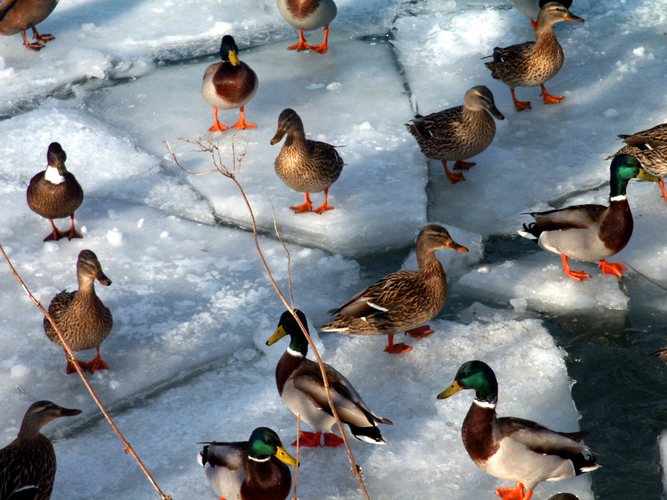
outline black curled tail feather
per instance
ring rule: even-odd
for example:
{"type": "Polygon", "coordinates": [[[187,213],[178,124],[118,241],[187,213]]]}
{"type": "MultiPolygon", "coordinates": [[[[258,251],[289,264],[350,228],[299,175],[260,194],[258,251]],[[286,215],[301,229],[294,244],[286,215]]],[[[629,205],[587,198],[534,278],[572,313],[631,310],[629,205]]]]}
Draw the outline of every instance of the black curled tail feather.
{"type": "Polygon", "coordinates": [[[537,239],[539,238],[543,231],[543,229],[542,228],[538,226],[536,222],[532,222],[528,224],[523,223],[523,230],[527,233],[533,236],[537,239]]]}
{"type": "Polygon", "coordinates": [[[576,475],[580,475],[584,473],[591,472],[599,468],[601,466],[597,462],[597,458],[590,451],[586,450],[582,452],[571,458],[575,471],[576,475]]]}
{"type": "Polygon", "coordinates": [[[362,427],[358,427],[348,424],[350,431],[355,438],[363,441],[378,444],[386,444],[386,440],[382,435],[378,427],[376,426],[362,427]]]}

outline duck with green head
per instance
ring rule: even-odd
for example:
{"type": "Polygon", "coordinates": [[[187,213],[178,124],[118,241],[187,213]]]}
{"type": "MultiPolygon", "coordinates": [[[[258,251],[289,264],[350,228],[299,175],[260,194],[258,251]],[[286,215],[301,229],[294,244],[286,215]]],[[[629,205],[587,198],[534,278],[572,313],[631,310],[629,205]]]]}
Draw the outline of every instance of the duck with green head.
{"type": "Polygon", "coordinates": [[[496,417],[498,385],[494,371],[484,361],[472,360],[461,365],[452,384],[438,395],[437,399],[445,399],[464,389],[475,390],[475,398],[466,416],[461,430],[463,443],[470,457],[479,468],[488,474],[501,479],[518,482],[517,488],[498,488],[496,494],[506,500],[529,500],[536,485],[542,481],[555,481],[570,478],[599,468],[595,457],[581,441],[585,433],[581,432],[567,433],[553,431],[535,422],[515,417],[496,417]]]}
{"type": "Polygon", "coordinates": [[[568,258],[589,262],[599,261],[599,267],[603,273],[622,277],[625,266],[619,263],[608,263],[606,259],[620,252],[630,240],[633,230],[633,220],[626,192],[629,181],[636,178],[654,181],[658,180],[643,169],[635,157],[630,155],[620,155],[613,158],[610,168],[610,191],[609,206],[594,204],[579,205],[542,212],[530,212],[536,221],[524,226],[521,235],[530,239],[535,239],[542,248],[561,255],[564,273],[571,278],[580,281],[590,278],[590,274],[570,269],[568,258]]]}
{"type": "Polygon", "coordinates": [[[268,427],[258,427],[252,433],[248,441],[236,442],[205,442],[199,443],[205,445],[198,455],[198,462],[204,467],[206,475],[212,487],[222,500],[240,500],[244,499],[261,500],[281,500],[287,498],[291,489],[291,474],[288,466],[296,466],[296,459],[285,450],[277,433],[268,427]]]}
{"type": "MultiPolygon", "coordinates": [[[[308,350],[308,342],[291,312],[285,311],[281,316],[277,329],[265,343],[269,346],[288,335],[290,339],[290,344],[278,363],[276,369],[276,381],[279,394],[290,410],[318,431],[316,433],[301,432],[299,442],[301,446],[313,447],[320,446],[321,436],[324,431],[324,445],[331,447],[339,446],[344,442],[340,437],[330,432],[335,423],[327,397],[319,364],[306,358],[308,350]]],[[[350,431],[355,438],[372,444],[387,444],[376,424],[393,424],[390,420],[373,414],[351,383],[339,371],[325,363],[326,373],[331,392],[331,397],[342,423],[347,424],[350,431]]],[[[304,313],[297,309],[295,313],[307,332],[307,321],[304,313]]]]}
{"type": "Polygon", "coordinates": [[[214,109],[214,124],[209,128],[209,132],[218,132],[228,130],[228,127],[220,123],[218,116],[218,109],[240,109],[240,116],[238,120],[232,127],[237,129],[256,128],[256,125],[245,120],[244,105],[251,100],[258,88],[258,81],[256,73],[245,63],[238,59],[238,48],[233,37],[229,35],[222,37],[220,50],[221,62],[209,65],[206,69],[204,74],[201,91],[204,98],[214,109]]]}

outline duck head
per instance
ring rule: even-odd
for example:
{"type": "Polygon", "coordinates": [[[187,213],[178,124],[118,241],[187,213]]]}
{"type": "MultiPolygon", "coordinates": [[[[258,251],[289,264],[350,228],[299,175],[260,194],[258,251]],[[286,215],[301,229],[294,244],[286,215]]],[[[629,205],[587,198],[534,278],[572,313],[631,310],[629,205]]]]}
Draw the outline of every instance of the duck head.
{"type": "Polygon", "coordinates": [[[453,240],[445,228],[436,224],[428,224],[422,228],[418,236],[416,245],[418,254],[422,252],[432,252],[439,249],[448,248],[460,252],[468,252],[468,249],[464,246],[459,244],[453,240]]]}
{"type": "Polygon", "coordinates": [[[297,462],[295,458],[287,452],[283,446],[279,437],[276,432],[269,428],[263,427],[259,427],[254,430],[249,438],[248,447],[248,453],[249,459],[259,462],[267,461],[271,456],[275,456],[279,460],[289,466],[295,466],[297,462]]]}
{"type": "Polygon", "coordinates": [[[240,64],[238,57],[238,48],[233,37],[230,35],[226,35],[222,38],[220,50],[220,54],[222,62],[228,62],[235,66],[240,64]]]}
{"type": "Polygon", "coordinates": [[[111,285],[112,281],[105,275],[101,267],[101,265],[95,253],[90,250],[86,249],[80,252],[77,263],[77,273],[80,280],[83,279],[90,281],[98,280],[102,285],[107,286],[111,285]]]}
{"type": "MultiPolygon", "coordinates": [[[[284,311],[281,316],[277,327],[274,333],[266,342],[267,347],[272,345],[284,337],[290,335],[290,344],[288,349],[292,352],[305,356],[308,350],[308,342],[303,333],[298,323],[289,311],[284,311]]],[[[295,309],[296,314],[305,328],[309,333],[307,321],[305,315],[302,311],[295,309]]]]}
{"type": "Polygon", "coordinates": [[[558,2],[546,2],[541,8],[539,12],[537,21],[538,27],[548,26],[550,27],[559,22],[567,21],[581,23],[585,23],[584,19],[571,13],[564,5],[558,2]]]}
{"type": "Polygon", "coordinates": [[[492,114],[497,120],[504,120],[504,116],[495,106],[493,94],[491,92],[486,86],[481,85],[473,87],[466,92],[464,99],[464,107],[476,111],[485,110],[492,114]]]}
{"type": "Polygon", "coordinates": [[[303,123],[299,115],[293,109],[287,108],[280,113],[278,120],[278,124],[276,133],[269,143],[274,146],[276,143],[280,142],[285,134],[291,135],[298,134],[304,136],[303,123]]]}
{"type": "Polygon", "coordinates": [[[477,360],[473,360],[467,362],[460,366],[454,380],[448,388],[438,394],[437,399],[446,399],[460,391],[466,389],[474,389],[476,394],[475,400],[487,404],[495,404],[497,400],[497,394],[498,386],[495,374],[491,368],[484,362],[477,360]]]}
{"type": "Polygon", "coordinates": [[[42,400],[34,403],[29,407],[24,416],[19,434],[22,437],[30,437],[38,434],[40,429],[53,420],[62,417],[80,415],[82,410],[65,408],[47,400],[42,400]]]}
{"type": "Polygon", "coordinates": [[[629,181],[635,178],[654,182],[658,182],[659,179],[645,171],[635,156],[631,155],[618,155],[612,159],[610,167],[610,199],[619,196],[625,196],[627,187],[629,181]]]}

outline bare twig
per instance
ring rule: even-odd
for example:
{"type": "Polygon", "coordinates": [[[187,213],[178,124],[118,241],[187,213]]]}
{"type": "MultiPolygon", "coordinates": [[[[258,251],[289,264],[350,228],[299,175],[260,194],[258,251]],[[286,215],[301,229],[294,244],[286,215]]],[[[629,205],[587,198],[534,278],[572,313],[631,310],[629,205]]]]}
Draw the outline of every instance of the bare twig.
{"type": "Polygon", "coordinates": [[[186,139],[180,139],[185,142],[196,146],[195,151],[208,153],[212,158],[215,168],[204,172],[194,172],[186,168],[181,164],[169,143],[163,140],[163,143],[172,159],[178,168],[191,175],[201,175],[206,173],[217,172],[229,179],[234,183],[243,199],[251,219],[254,243],[260,260],[270,282],[286,309],[288,309],[301,329],[311,348],[319,366],[328,403],[344,443],[352,471],[366,500],[370,498],[351,449],[346,433],[331,396],[330,386],[325,367],[317,348],[306,328],[297,315],[294,307],[287,300],[280,288],[267,262],[259,243],[258,231],[254,212],[243,187],[236,177],[240,167],[245,152],[240,153],[237,157],[233,140],[232,141],[232,153],[233,167],[231,171],[223,161],[219,145],[213,143],[209,140],[205,141],[201,139],[194,140],[186,139]]]}
{"type": "Polygon", "coordinates": [[[130,444],[126,439],[111,417],[84,374],[82,369],[76,359],[73,351],[64,337],[60,329],[53,318],[30,290],[13,265],[3,246],[0,243],[0,251],[8,264],[10,269],[11,274],[15,277],[30,299],[41,311],[52,326],[62,346],[66,352],[68,359],[73,365],[88,391],[113,430],[119,438],[123,444],[124,451],[132,456],[155,489],[163,500],[171,500],[172,497],[164,494],[157,483],[130,444]]]}

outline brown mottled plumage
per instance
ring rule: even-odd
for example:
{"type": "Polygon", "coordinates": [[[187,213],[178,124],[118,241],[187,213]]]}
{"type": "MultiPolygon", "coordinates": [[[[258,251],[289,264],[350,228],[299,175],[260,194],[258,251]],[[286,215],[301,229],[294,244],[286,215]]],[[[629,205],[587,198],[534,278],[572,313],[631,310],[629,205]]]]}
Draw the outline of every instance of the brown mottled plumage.
{"type": "Polygon", "coordinates": [[[514,88],[541,85],[543,99],[545,104],[558,104],[565,96],[550,95],[543,84],[554,77],[560,69],[564,61],[564,53],[553,31],[554,24],[564,21],[584,22],[583,19],[570,13],[564,6],[556,2],[550,2],[543,6],[538,16],[535,42],[527,42],[504,48],[494,47],[493,62],[484,63],[490,69],[493,78],[501,80],[510,87],[515,108],[519,111],[530,108],[530,101],[517,101],[514,88]]]}
{"type": "Polygon", "coordinates": [[[38,401],[31,405],[24,416],[21,427],[16,439],[0,451],[0,499],[6,499],[23,498],[20,492],[28,498],[39,500],[48,500],[52,492],[56,470],[56,458],[53,446],[49,438],[40,433],[41,428],[56,418],[81,414],[81,410],[63,408],[49,401],[38,401]]]}
{"type": "Polygon", "coordinates": [[[416,244],[418,271],[403,270],[389,274],[377,282],[353,297],[347,303],[329,312],[335,316],[331,322],[321,328],[322,331],[334,331],[347,334],[374,335],[389,334],[389,342],[384,351],[395,353],[405,352],[413,348],[402,344],[393,344],[394,334],[404,331],[418,337],[432,332],[426,326],[426,331],[410,332],[435,317],[444,305],[447,292],[446,274],[434,252],[439,249],[448,248],[461,252],[469,251],[454,241],[445,228],[435,224],[428,224],[420,231],[416,244]]]}
{"type": "Polygon", "coordinates": [[[32,50],[39,50],[44,47],[44,43],[56,39],[52,34],[39,34],[36,29],[36,25],[40,23],[48,17],[56,7],[58,0],[5,0],[0,2],[0,34],[5,35],[11,35],[21,32],[25,47],[32,50]],[[25,32],[29,29],[32,29],[34,42],[29,41],[25,32]]]}
{"type": "Polygon", "coordinates": [[[67,156],[59,143],[54,142],[49,145],[47,156],[48,168],[33,176],[29,184],[26,195],[29,207],[38,214],[50,220],[52,228],[52,232],[44,238],[44,241],[57,240],[66,236],[70,239],[77,238],[82,238],[82,234],[76,230],[74,222],[74,214],[81,204],[84,197],[83,191],[76,179],[66,168],[65,163],[67,156]],[[69,231],[62,232],[57,229],[53,219],[70,217],[71,223],[69,231]]]}
{"type": "Polygon", "coordinates": [[[434,113],[427,116],[416,115],[415,119],[405,125],[416,139],[422,151],[427,157],[442,161],[447,176],[453,184],[464,179],[463,174],[451,172],[447,165],[447,160],[457,160],[454,169],[467,169],[476,164],[462,161],[480,153],[489,146],[495,136],[496,126],[491,114],[502,121],[504,117],[495,106],[493,95],[486,86],[474,86],[466,92],[463,106],[458,106],[434,113]]]}
{"type": "MultiPolygon", "coordinates": [[[[79,351],[96,348],[97,352],[95,358],[89,362],[78,361],[82,368],[92,373],[96,370],[109,368],[107,364],[103,361],[100,355],[100,345],[111,331],[113,323],[111,312],[96,295],[94,285],[96,278],[103,286],[109,286],[112,282],[103,272],[96,255],[91,250],[82,250],[79,255],[77,265],[78,290],[74,292],[62,291],[52,299],[48,311],[55,321],[64,337],[73,351],[79,351]]],[[[59,343],[58,337],[51,323],[45,317],[44,322],[45,333],[51,341],[59,343]]],[[[74,369],[68,359],[67,373],[73,373],[74,369]]]]}
{"type": "Polygon", "coordinates": [[[649,129],[635,133],[631,135],[618,135],[627,144],[608,158],[624,154],[629,154],[635,156],[643,168],[650,174],[659,178],[659,185],[663,199],[667,202],[667,190],[664,183],[664,177],[667,176],[667,123],[658,125],[649,129]]]}
{"type": "Polygon", "coordinates": [[[272,145],[280,142],[284,135],[288,135],[275,162],[275,169],[277,174],[285,184],[293,190],[305,193],[305,204],[291,207],[296,213],[313,211],[319,214],[334,208],[328,204],[328,189],[338,178],[342,170],[344,163],[334,146],[323,142],[306,139],[302,120],[294,110],[287,108],[281,112],[278,121],[277,133],[270,141],[272,145]],[[325,199],[321,206],[313,210],[309,193],[324,191],[325,199]]]}

